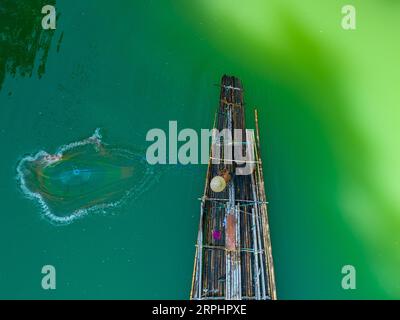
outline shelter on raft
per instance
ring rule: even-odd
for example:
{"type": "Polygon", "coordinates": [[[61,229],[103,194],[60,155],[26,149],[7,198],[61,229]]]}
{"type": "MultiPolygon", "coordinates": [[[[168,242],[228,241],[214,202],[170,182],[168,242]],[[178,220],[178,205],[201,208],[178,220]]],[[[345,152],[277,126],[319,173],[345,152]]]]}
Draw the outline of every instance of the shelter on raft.
{"type": "Polygon", "coordinates": [[[243,97],[243,88],[241,82],[237,77],[223,76],[220,87],[220,100],[219,107],[216,113],[214,127],[220,132],[225,129],[229,130],[234,138],[227,146],[227,141],[214,141],[211,149],[203,196],[200,200],[200,218],[194,265],[190,298],[194,300],[273,300],[277,298],[267,210],[267,202],[265,192],[260,147],[257,111],[255,109],[255,122],[256,130],[246,134],[245,125],[245,111],[243,97]],[[245,154],[249,151],[254,155],[254,159],[248,160],[236,159],[234,151],[226,153],[227,148],[234,148],[235,144],[241,144],[245,154]],[[246,161],[253,164],[250,174],[237,175],[237,168],[247,164],[246,161]],[[242,129],[243,134],[240,141],[235,141],[234,129],[242,129]]]}

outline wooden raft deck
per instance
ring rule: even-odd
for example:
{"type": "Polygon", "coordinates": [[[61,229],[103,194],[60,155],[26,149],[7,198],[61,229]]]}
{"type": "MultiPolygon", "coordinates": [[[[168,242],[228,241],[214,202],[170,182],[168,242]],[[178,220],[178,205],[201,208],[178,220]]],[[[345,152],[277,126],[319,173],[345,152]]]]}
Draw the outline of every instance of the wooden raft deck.
{"type": "MultiPolygon", "coordinates": [[[[214,193],[210,188],[209,183],[223,168],[235,171],[233,165],[239,166],[244,164],[224,155],[224,143],[218,146],[220,154],[216,155],[211,152],[207,173],[204,192],[200,206],[200,218],[190,298],[198,300],[218,300],[222,299],[231,300],[252,299],[261,300],[276,299],[275,281],[265,193],[259,142],[258,121],[257,111],[255,111],[256,133],[247,134],[243,133],[241,142],[244,148],[253,148],[254,156],[254,168],[251,174],[245,175],[234,175],[231,181],[222,193],[214,193]],[[217,164],[210,160],[218,157],[224,160],[217,164]],[[218,232],[220,237],[213,236],[213,232],[218,232]]],[[[243,90],[240,80],[234,77],[224,76],[221,83],[220,104],[216,115],[215,126],[219,131],[224,130],[245,129],[243,90]]],[[[234,140],[232,144],[239,143],[234,140]]]]}

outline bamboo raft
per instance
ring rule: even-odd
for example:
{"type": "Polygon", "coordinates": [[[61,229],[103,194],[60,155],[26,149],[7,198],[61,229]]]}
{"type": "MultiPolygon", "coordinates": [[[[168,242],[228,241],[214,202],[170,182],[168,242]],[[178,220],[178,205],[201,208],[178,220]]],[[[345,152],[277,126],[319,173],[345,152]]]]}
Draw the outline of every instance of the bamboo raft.
{"type": "Polygon", "coordinates": [[[220,131],[226,129],[232,131],[236,129],[242,129],[242,139],[243,149],[253,148],[254,160],[254,166],[251,174],[243,175],[234,175],[224,191],[217,193],[212,191],[210,187],[210,180],[222,171],[227,169],[233,172],[236,166],[241,166],[241,161],[235,162],[235,158],[224,154],[225,148],[222,143],[219,147],[219,154],[215,155],[211,149],[203,197],[200,203],[200,218],[190,298],[196,300],[276,300],[276,290],[267,209],[267,203],[265,193],[259,140],[258,115],[255,109],[255,118],[256,132],[252,131],[250,135],[245,133],[245,120],[243,96],[243,90],[240,80],[234,77],[223,76],[221,83],[220,104],[216,114],[214,127],[220,131]],[[216,229],[222,235],[216,239],[213,235],[216,229]],[[222,159],[219,164],[215,164],[212,160],[218,158],[222,159]]]}

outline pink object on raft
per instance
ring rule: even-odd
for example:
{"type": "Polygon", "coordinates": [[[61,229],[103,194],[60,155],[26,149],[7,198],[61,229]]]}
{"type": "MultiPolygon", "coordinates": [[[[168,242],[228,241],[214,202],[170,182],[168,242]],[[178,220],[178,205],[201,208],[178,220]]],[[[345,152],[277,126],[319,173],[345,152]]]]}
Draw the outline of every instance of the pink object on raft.
{"type": "Polygon", "coordinates": [[[221,232],[218,230],[213,230],[212,235],[214,240],[220,240],[221,238],[221,232]]]}

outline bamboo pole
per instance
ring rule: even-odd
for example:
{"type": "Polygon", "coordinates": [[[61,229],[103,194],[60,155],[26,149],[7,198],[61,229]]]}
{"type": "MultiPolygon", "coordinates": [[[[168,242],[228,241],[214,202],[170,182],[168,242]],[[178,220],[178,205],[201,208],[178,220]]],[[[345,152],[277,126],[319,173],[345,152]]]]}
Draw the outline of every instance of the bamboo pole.
{"type": "MultiPolygon", "coordinates": [[[[202,200],[200,211],[201,212],[200,217],[199,225],[198,238],[195,255],[195,263],[197,263],[197,268],[194,267],[192,279],[192,285],[190,297],[192,299],[196,299],[194,295],[194,285],[195,287],[194,279],[197,279],[197,299],[202,299],[201,298],[202,292],[202,249],[201,245],[202,245],[203,219],[203,212],[205,204],[202,200]]],[[[205,184],[203,193],[203,197],[206,197],[210,170],[211,164],[211,158],[208,164],[206,176],[205,180],[205,184]]],[[[214,122],[213,127],[215,128],[216,123],[217,113],[215,113],[214,118],[214,122]]],[[[210,146],[210,155],[212,149],[210,146]]]]}
{"type": "MultiPolygon", "coordinates": [[[[263,221],[264,239],[266,255],[266,265],[268,272],[269,284],[270,292],[270,296],[273,301],[277,299],[275,278],[274,267],[272,252],[272,248],[270,236],[270,231],[269,226],[267,209],[265,203],[263,206],[263,213],[262,217],[263,221]]],[[[257,145],[256,152],[256,156],[259,160],[260,164],[257,165],[258,169],[259,186],[261,195],[263,201],[266,201],[263,173],[260,146],[260,138],[258,120],[258,112],[256,108],[255,111],[256,141],[257,145]]]]}
{"type": "Polygon", "coordinates": [[[194,280],[197,279],[197,273],[198,255],[198,248],[196,244],[195,258],[194,261],[192,277],[192,281],[190,294],[190,298],[191,300],[194,299],[194,291],[196,284],[197,281],[194,280]]]}
{"type": "MultiPolygon", "coordinates": [[[[198,200],[203,201],[212,201],[219,202],[217,201],[224,202],[229,202],[230,200],[231,199],[223,198],[215,198],[201,197],[203,198],[198,198],[198,200]]],[[[268,202],[256,200],[237,199],[236,199],[235,201],[238,202],[251,203],[251,204],[255,203],[264,204],[268,204],[268,202]]]]}
{"type": "Polygon", "coordinates": [[[198,263],[198,269],[197,267],[198,273],[198,298],[201,299],[202,293],[202,273],[203,267],[202,269],[203,263],[203,250],[202,246],[203,242],[203,223],[204,205],[205,204],[201,203],[201,211],[199,228],[198,243],[198,250],[199,254],[198,263]]]}
{"type": "Polygon", "coordinates": [[[254,275],[255,291],[256,299],[259,300],[260,298],[260,286],[259,271],[258,252],[258,248],[256,232],[255,219],[255,212],[254,214],[255,209],[253,207],[252,212],[252,224],[253,236],[254,256],[254,275]]]}
{"type": "Polygon", "coordinates": [[[240,300],[242,295],[241,292],[241,256],[240,258],[241,236],[240,237],[241,228],[239,210],[238,206],[235,206],[236,227],[236,248],[235,252],[236,260],[235,258],[236,268],[235,268],[237,278],[236,281],[237,281],[236,296],[237,299],[240,300]]]}

